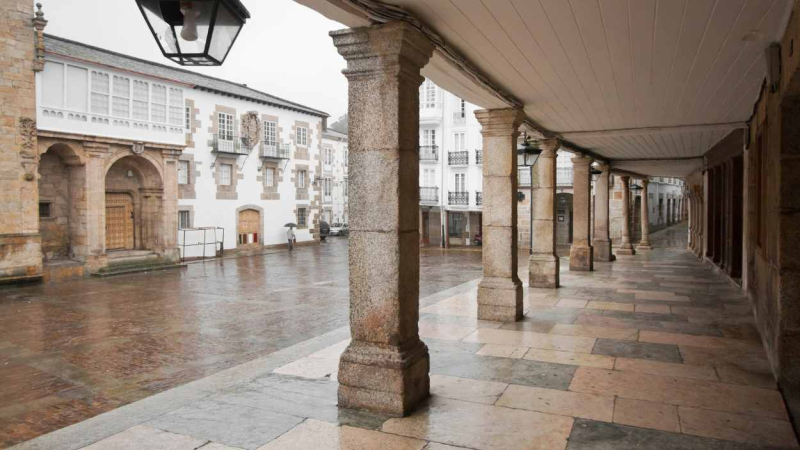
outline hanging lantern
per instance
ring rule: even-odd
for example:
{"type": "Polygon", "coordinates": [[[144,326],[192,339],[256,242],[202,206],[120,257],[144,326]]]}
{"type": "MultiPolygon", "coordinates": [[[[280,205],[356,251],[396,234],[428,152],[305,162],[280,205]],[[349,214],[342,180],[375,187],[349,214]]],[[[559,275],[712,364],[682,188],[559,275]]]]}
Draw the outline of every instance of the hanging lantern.
{"type": "Polygon", "coordinates": [[[539,156],[542,152],[542,150],[533,144],[525,131],[522,140],[522,141],[517,148],[518,166],[521,167],[530,167],[534,166],[539,156]]]}
{"type": "Polygon", "coordinates": [[[251,16],[239,0],[194,0],[190,1],[170,0],[135,0],[151,32],[165,57],[183,66],[219,66],[224,62],[244,23],[251,16]]]}

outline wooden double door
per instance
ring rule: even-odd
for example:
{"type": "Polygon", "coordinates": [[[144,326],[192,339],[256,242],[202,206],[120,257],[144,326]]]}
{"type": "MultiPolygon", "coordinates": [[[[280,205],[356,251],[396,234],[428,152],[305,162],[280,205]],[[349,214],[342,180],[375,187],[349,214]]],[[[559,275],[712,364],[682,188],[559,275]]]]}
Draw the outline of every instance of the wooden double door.
{"type": "Polygon", "coordinates": [[[123,193],[106,193],[106,213],[105,217],[106,227],[106,250],[116,250],[133,249],[135,244],[134,233],[134,205],[131,195],[123,193]]]}

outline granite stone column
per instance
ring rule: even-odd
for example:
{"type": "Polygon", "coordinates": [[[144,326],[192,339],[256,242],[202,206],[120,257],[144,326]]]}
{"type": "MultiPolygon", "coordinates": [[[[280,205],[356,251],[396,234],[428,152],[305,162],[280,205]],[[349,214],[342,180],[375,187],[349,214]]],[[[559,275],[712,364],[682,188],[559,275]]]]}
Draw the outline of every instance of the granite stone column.
{"type": "Polygon", "coordinates": [[[616,251],[616,254],[621,255],[634,255],[635,251],[631,243],[630,234],[631,230],[630,225],[630,176],[621,176],[620,179],[623,188],[622,197],[622,203],[623,223],[621,241],[616,251]]]}
{"type": "Polygon", "coordinates": [[[573,181],[573,243],[570,250],[570,271],[593,271],[593,248],[590,241],[591,223],[591,175],[590,171],[593,160],[585,155],[572,158],[574,176],[573,181]]]}
{"type": "Polygon", "coordinates": [[[533,219],[531,224],[533,236],[532,249],[529,264],[529,286],[535,288],[559,288],[559,258],[556,252],[556,224],[555,219],[556,203],[555,199],[556,191],[556,164],[557,152],[561,143],[557,140],[553,139],[542,142],[542,151],[535,166],[537,175],[531,183],[537,183],[532,190],[532,197],[533,219]]]}
{"type": "Polygon", "coordinates": [[[643,179],[642,184],[643,190],[642,190],[641,213],[641,238],[640,242],[637,246],[637,250],[653,250],[649,238],[649,198],[648,191],[649,179],[643,179]]]}
{"type": "Polygon", "coordinates": [[[516,151],[519,126],[524,116],[520,109],[476,110],[475,115],[482,127],[484,159],[483,165],[483,277],[478,288],[478,319],[510,322],[521,320],[523,313],[522,284],[518,277],[517,194],[517,156],[516,151]]]}
{"type": "Polygon", "coordinates": [[[419,303],[419,87],[424,79],[419,72],[432,55],[433,46],[423,34],[405,23],[394,23],[330,32],[334,45],[348,63],[344,73],[348,80],[350,216],[349,267],[351,342],[340,358],[338,377],[338,403],[340,407],[365,409],[395,416],[407,415],[429,395],[429,351],[418,335],[419,303]]]}
{"type": "Polygon", "coordinates": [[[601,165],[597,168],[602,172],[595,184],[595,217],[593,247],[594,259],[598,261],[610,262],[615,260],[612,250],[612,245],[610,237],[609,215],[609,208],[610,202],[609,189],[610,167],[607,165],[601,165]]]}

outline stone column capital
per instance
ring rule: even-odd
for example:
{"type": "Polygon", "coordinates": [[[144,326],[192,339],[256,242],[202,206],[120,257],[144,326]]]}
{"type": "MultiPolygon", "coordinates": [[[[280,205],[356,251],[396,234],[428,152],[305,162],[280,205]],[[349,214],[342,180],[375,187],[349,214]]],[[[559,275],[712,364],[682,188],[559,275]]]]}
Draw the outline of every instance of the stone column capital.
{"type": "Polygon", "coordinates": [[[575,170],[589,170],[589,168],[593,162],[593,158],[582,155],[577,155],[571,159],[575,170]]]}
{"type": "Polygon", "coordinates": [[[596,166],[597,169],[604,173],[606,173],[610,172],[610,165],[601,163],[596,166]]]}
{"type": "Polygon", "coordinates": [[[484,109],[475,111],[476,118],[482,126],[481,133],[482,136],[509,136],[519,134],[519,128],[524,118],[524,114],[522,110],[517,108],[503,108],[501,109],[494,109],[488,110],[484,109]]]}
{"type": "Polygon", "coordinates": [[[424,78],[419,73],[419,69],[425,66],[433,53],[434,45],[424,34],[406,22],[391,22],[385,24],[333,31],[329,33],[338,51],[349,64],[343,73],[348,79],[355,79],[377,73],[388,73],[403,74],[421,83],[424,78]]]}
{"type": "Polygon", "coordinates": [[[543,154],[539,156],[549,156],[553,155],[554,156],[561,146],[561,141],[557,139],[547,139],[542,141],[541,145],[542,153],[543,154]]]}

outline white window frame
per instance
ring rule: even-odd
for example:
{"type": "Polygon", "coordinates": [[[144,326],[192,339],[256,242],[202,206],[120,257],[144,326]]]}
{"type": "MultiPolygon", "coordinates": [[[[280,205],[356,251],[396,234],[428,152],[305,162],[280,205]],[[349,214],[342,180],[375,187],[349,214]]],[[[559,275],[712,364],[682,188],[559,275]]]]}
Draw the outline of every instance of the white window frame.
{"type": "Polygon", "coordinates": [[[296,145],[301,146],[307,146],[308,138],[308,128],[299,126],[296,129],[296,145]]]}
{"type": "Polygon", "coordinates": [[[232,185],[233,171],[232,164],[228,164],[222,163],[220,166],[220,185],[224,186],[228,186],[232,185]]]}
{"type": "Polygon", "coordinates": [[[277,122],[273,121],[263,121],[263,138],[265,146],[272,147],[277,147],[277,122]]]}
{"type": "Polygon", "coordinates": [[[423,144],[421,145],[428,146],[436,146],[436,128],[424,128],[423,131],[423,144]]]}
{"type": "Polygon", "coordinates": [[[466,173],[462,172],[455,172],[454,175],[454,192],[467,192],[466,173]]]}
{"type": "Polygon", "coordinates": [[[467,147],[466,142],[466,132],[455,132],[454,135],[454,152],[466,151],[467,147]]]}
{"type": "Polygon", "coordinates": [[[180,160],[178,163],[178,185],[189,185],[189,161],[180,160]]]}
{"type": "Polygon", "coordinates": [[[132,80],[128,77],[117,75],[115,75],[111,78],[113,83],[110,90],[112,95],[111,108],[111,115],[115,117],[127,118],[131,118],[131,104],[132,84],[132,80]],[[127,114],[118,113],[116,104],[118,99],[124,101],[124,106],[127,110],[127,114]],[[117,86],[118,80],[127,80],[127,88],[123,91],[117,92],[117,86]]]}
{"type": "Polygon", "coordinates": [[[150,121],[156,123],[167,124],[169,119],[168,98],[168,94],[169,88],[165,85],[153,83],[150,86],[150,121]],[[163,90],[163,95],[164,93],[163,104],[156,100],[156,92],[163,90]],[[163,120],[157,119],[155,111],[158,109],[159,113],[163,107],[163,120]]]}
{"type": "Polygon", "coordinates": [[[111,109],[111,75],[108,73],[95,70],[92,70],[90,80],[90,111],[95,114],[110,115],[111,109]],[[95,84],[95,76],[105,77],[108,83],[106,91],[97,90],[95,84]],[[98,104],[105,104],[105,111],[99,111],[95,109],[95,99],[98,99],[98,104]]]}
{"type": "Polygon", "coordinates": [[[218,112],[218,139],[229,142],[233,142],[235,138],[234,131],[234,116],[231,114],[223,112],[218,112]]]}
{"type": "Polygon", "coordinates": [[[275,168],[271,167],[266,167],[265,170],[265,183],[267,187],[275,187],[275,168]]]}
{"type": "Polygon", "coordinates": [[[307,171],[305,170],[299,170],[297,174],[297,187],[303,189],[301,188],[306,188],[306,181],[307,171]]]}
{"type": "Polygon", "coordinates": [[[323,195],[326,197],[330,197],[332,194],[332,179],[329,177],[327,177],[323,179],[323,195]]]}
{"type": "Polygon", "coordinates": [[[134,79],[132,83],[132,101],[131,116],[134,120],[149,121],[150,117],[150,105],[149,101],[150,93],[150,83],[146,81],[136,80],[134,79]],[[139,110],[144,109],[144,118],[137,114],[137,105],[139,110]],[[134,86],[144,86],[144,91],[138,91],[134,86]],[[139,96],[136,96],[138,92],[139,96]]]}
{"type": "Polygon", "coordinates": [[[187,229],[191,228],[191,215],[190,211],[186,210],[179,210],[178,213],[178,228],[179,230],[183,229],[187,229]],[[185,221],[183,220],[185,216],[185,221]]]}

